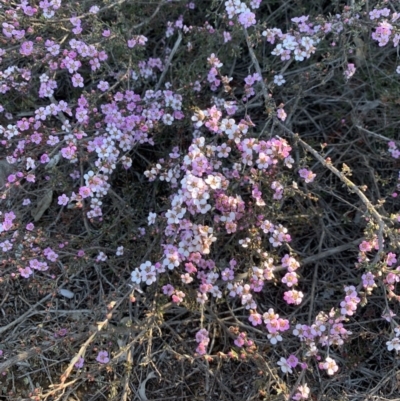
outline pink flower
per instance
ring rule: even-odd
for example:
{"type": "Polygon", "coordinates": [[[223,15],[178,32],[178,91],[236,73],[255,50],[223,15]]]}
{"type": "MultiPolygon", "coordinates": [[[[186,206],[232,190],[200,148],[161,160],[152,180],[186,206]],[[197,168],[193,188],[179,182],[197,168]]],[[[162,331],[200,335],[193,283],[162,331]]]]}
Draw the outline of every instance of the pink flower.
{"type": "Polygon", "coordinates": [[[241,13],[238,18],[239,22],[246,28],[248,28],[253,25],[256,24],[255,14],[251,12],[247,11],[242,13],[241,13]]]}
{"type": "Polygon", "coordinates": [[[397,262],[396,255],[394,253],[390,252],[389,252],[387,256],[387,258],[386,262],[388,266],[391,266],[397,262]]]}
{"type": "Polygon", "coordinates": [[[89,10],[89,12],[93,14],[97,14],[99,12],[100,8],[96,5],[94,6],[92,6],[89,10]]]}
{"type": "Polygon", "coordinates": [[[26,42],[25,42],[21,45],[20,52],[22,55],[29,56],[33,51],[33,43],[32,41],[28,41],[26,42]]]}
{"type": "Polygon", "coordinates": [[[26,230],[31,231],[34,229],[34,224],[32,223],[30,223],[26,225],[26,230]]]}
{"type": "Polygon", "coordinates": [[[92,195],[92,192],[90,188],[85,186],[81,187],[80,187],[79,191],[79,195],[81,195],[84,199],[92,195]]]}
{"type": "Polygon", "coordinates": [[[310,390],[306,383],[305,385],[300,385],[297,389],[297,391],[295,395],[294,394],[293,399],[297,401],[304,400],[308,399],[310,392],[310,390]]]}
{"type": "Polygon", "coordinates": [[[41,155],[40,161],[42,164],[47,163],[51,160],[50,159],[48,155],[46,154],[42,154],[44,155],[41,155]]]}
{"type": "Polygon", "coordinates": [[[301,291],[292,290],[284,293],[284,300],[289,304],[293,304],[298,305],[300,304],[302,300],[304,295],[301,291]]]}
{"type": "Polygon", "coordinates": [[[35,182],[36,178],[34,174],[29,174],[25,177],[28,182],[35,182]]]}
{"type": "Polygon", "coordinates": [[[10,174],[7,179],[9,183],[15,182],[16,180],[16,175],[12,174],[10,174]]]}
{"type": "Polygon", "coordinates": [[[83,88],[84,86],[84,82],[83,78],[79,73],[75,73],[72,77],[72,83],[74,87],[79,87],[83,88]]]}
{"type": "Polygon", "coordinates": [[[367,241],[363,241],[359,246],[360,251],[363,252],[368,252],[372,250],[372,245],[371,243],[367,241]]]}
{"type": "Polygon", "coordinates": [[[105,81],[100,81],[98,85],[97,84],[98,89],[99,89],[104,92],[109,89],[109,83],[105,81]]]}
{"type": "Polygon", "coordinates": [[[76,362],[74,366],[79,369],[83,367],[84,363],[84,358],[82,357],[81,356],[77,362],[76,362]]]}
{"type": "Polygon", "coordinates": [[[162,288],[164,294],[170,296],[174,293],[175,289],[174,288],[171,284],[166,284],[168,285],[164,285],[162,288]]]}
{"type": "Polygon", "coordinates": [[[196,341],[199,343],[197,349],[196,347],[196,352],[201,355],[207,354],[206,353],[206,348],[209,343],[209,334],[207,330],[205,329],[200,329],[196,334],[196,341]]]}
{"type": "Polygon", "coordinates": [[[24,268],[20,268],[19,271],[22,277],[26,278],[30,278],[28,277],[33,274],[33,272],[29,266],[28,266],[24,268]]]}
{"type": "Polygon", "coordinates": [[[110,360],[108,356],[108,352],[106,351],[100,351],[96,359],[99,363],[105,364],[109,362],[110,360]]]}
{"type": "Polygon", "coordinates": [[[290,355],[287,359],[287,363],[293,368],[295,368],[298,364],[298,358],[294,355],[290,355]]]}
{"type": "Polygon", "coordinates": [[[277,111],[277,115],[278,119],[282,120],[280,121],[285,121],[287,116],[286,111],[285,113],[284,109],[280,108],[277,111]]]}
{"type": "Polygon", "coordinates": [[[200,343],[196,349],[196,352],[200,355],[205,355],[206,353],[206,347],[204,343],[200,343]]]}
{"type": "Polygon", "coordinates": [[[316,174],[312,173],[312,171],[305,168],[299,170],[299,175],[304,179],[306,183],[310,183],[313,182],[316,176],[316,174]]]}
{"type": "Polygon", "coordinates": [[[297,285],[298,280],[296,274],[292,272],[288,272],[290,273],[286,273],[284,277],[283,277],[281,281],[289,287],[292,287],[293,285],[297,285]]]}
{"type": "Polygon", "coordinates": [[[252,324],[254,326],[260,325],[262,322],[262,316],[258,313],[252,313],[249,318],[249,320],[252,324]]]}
{"type": "Polygon", "coordinates": [[[66,206],[68,204],[69,200],[69,198],[64,194],[58,197],[58,204],[64,206],[66,206]]]}

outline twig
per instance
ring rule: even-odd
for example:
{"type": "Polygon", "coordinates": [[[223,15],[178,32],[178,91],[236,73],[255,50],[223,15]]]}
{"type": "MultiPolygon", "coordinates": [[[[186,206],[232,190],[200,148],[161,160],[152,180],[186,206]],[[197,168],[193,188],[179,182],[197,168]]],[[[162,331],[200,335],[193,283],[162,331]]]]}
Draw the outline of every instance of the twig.
{"type": "Polygon", "coordinates": [[[287,399],[290,400],[291,400],[297,390],[298,387],[300,383],[303,379],[305,375],[306,370],[302,370],[300,374],[287,399]]]}
{"type": "Polygon", "coordinates": [[[167,1],[164,1],[160,2],[156,9],[150,17],[144,20],[140,23],[136,25],[131,28],[130,32],[135,29],[137,29],[151,21],[157,14],[162,6],[168,3],[167,1]]]}
{"type": "Polygon", "coordinates": [[[396,143],[399,144],[400,142],[386,137],[380,134],[375,133],[364,128],[359,125],[356,125],[356,129],[357,128],[362,131],[372,136],[376,137],[385,141],[389,142],[391,141],[396,143]]]}
{"type": "MultiPolygon", "coordinates": [[[[26,351],[22,352],[17,355],[13,357],[8,359],[0,365],[0,373],[4,372],[12,366],[19,362],[21,362],[34,356],[39,354],[42,350],[38,347],[34,347],[26,351]]],[[[50,347],[49,347],[45,349],[52,348],[50,347]]]]}
{"type": "MultiPolygon", "coordinates": [[[[310,298],[310,304],[308,318],[308,324],[311,325],[311,320],[314,306],[315,294],[315,290],[318,277],[318,271],[319,263],[316,263],[314,268],[314,272],[312,282],[310,298]]],[[[325,231],[323,231],[320,239],[318,248],[321,250],[322,245],[325,235],[325,231]]]]}
{"type": "Polygon", "coordinates": [[[132,347],[129,347],[128,352],[127,350],[126,360],[127,364],[125,374],[123,386],[123,388],[121,400],[123,401],[127,401],[129,392],[129,386],[131,370],[132,370],[131,367],[133,363],[132,352],[132,347]]]}
{"type": "Polygon", "coordinates": [[[71,361],[68,367],[65,371],[61,377],[61,385],[62,385],[69,376],[75,364],[84,353],[86,349],[94,339],[98,333],[100,333],[107,324],[112,317],[113,314],[118,308],[121,304],[131,292],[130,291],[122,297],[109,313],[107,313],[107,318],[103,321],[98,323],[97,327],[97,331],[94,332],[86,341],[81,347],[79,351],[71,361]]]}
{"type": "MultiPolygon", "coordinates": [[[[246,42],[248,47],[249,53],[255,68],[260,77],[262,78],[262,72],[259,63],[255,54],[252,48],[248,34],[246,29],[245,28],[243,29],[246,42]]],[[[268,102],[270,100],[268,94],[268,90],[265,83],[263,79],[260,80],[260,81],[265,102],[268,102]]]]}
{"type": "Polygon", "coordinates": [[[6,326],[4,326],[0,327],[0,334],[1,334],[6,331],[13,327],[15,325],[23,321],[32,314],[34,314],[34,311],[37,307],[45,302],[53,296],[53,294],[49,294],[43,298],[33,306],[26,312],[6,326]]]}
{"type": "Polygon", "coordinates": [[[159,80],[155,87],[154,91],[156,92],[160,87],[162,83],[169,68],[173,58],[176,52],[177,51],[182,40],[182,36],[181,31],[178,31],[178,37],[172,50],[169,56],[159,80]]]}

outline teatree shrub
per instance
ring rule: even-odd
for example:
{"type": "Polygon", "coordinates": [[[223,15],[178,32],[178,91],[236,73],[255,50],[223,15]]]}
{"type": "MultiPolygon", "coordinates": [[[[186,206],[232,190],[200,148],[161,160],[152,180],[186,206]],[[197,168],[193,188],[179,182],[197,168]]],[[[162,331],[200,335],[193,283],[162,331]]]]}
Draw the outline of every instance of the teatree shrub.
{"type": "MultiPolygon", "coordinates": [[[[131,301],[147,301],[145,293],[161,302],[187,307],[198,324],[191,336],[193,355],[200,358],[227,357],[233,359],[265,358],[283,373],[289,385],[317,367],[330,377],[346,368],[342,360],[335,358],[353,333],[347,326],[377,289],[388,307],[380,312],[387,331],[387,350],[400,350],[399,333],[393,308],[398,280],[395,203],[390,217],[381,217],[363,192],[353,190],[351,169],[343,164],[340,171],[327,156],[331,138],[322,135],[311,138],[313,153],[306,147],[308,138],[300,133],[303,142],[297,141],[293,129],[301,126],[302,99],[309,100],[331,80],[337,85],[325,87],[334,94],[338,87],[349,87],[363,71],[364,54],[347,40],[349,36],[360,37],[368,27],[370,46],[398,46],[397,12],[378,6],[368,13],[360,6],[342,9],[335,15],[294,15],[285,24],[276,8],[276,27],[273,18],[266,18],[261,0],[213,2],[204,10],[204,2],[166,2],[158,5],[170,20],[163,19],[156,8],[125,2],[107,5],[65,4],[60,1],[14,4],[3,2],[1,21],[0,121],[1,153],[10,166],[3,184],[1,203],[0,247],[3,259],[2,282],[21,279],[40,286],[43,292],[59,291],[58,281],[95,267],[110,294],[121,282],[132,288],[131,301]],[[306,208],[315,206],[326,187],[324,181],[329,179],[338,198],[347,197],[350,187],[365,208],[352,257],[354,272],[345,284],[335,286],[336,298],[312,309],[305,320],[303,304],[321,290],[305,283],[302,257],[304,220],[315,218],[306,208]],[[223,330],[217,315],[235,306],[226,334],[227,345],[212,340],[213,329],[223,330]],[[275,349],[264,356],[261,350],[267,344],[275,349]]],[[[97,347],[85,360],[81,354],[73,366],[83,370],[87,358],[104,366],[113,361],[113,354],[97,347]]],[[[311,390],[303,377],[290,392],[292,399],[308,399],[311,390]]],[[[398,159],[398,143],[380,134],[389,147],[381,151],[398,159]]],[[[335,127],[344,127],[354,121],[334,111],[335,127]]],[[[382,194],[395,198],[396,192],[387,186],[382,194]]],[[[398,66],[388,64],[386,73],[397,74],[398,66]]],[[[310,117],[305,128],[317,125],[316,118],[310,117]]],[[[57,330],[57,336],[63,337],[67,332],[57,330]]],[[[357,121],[362,125],[362,113],[357,121]]]]}

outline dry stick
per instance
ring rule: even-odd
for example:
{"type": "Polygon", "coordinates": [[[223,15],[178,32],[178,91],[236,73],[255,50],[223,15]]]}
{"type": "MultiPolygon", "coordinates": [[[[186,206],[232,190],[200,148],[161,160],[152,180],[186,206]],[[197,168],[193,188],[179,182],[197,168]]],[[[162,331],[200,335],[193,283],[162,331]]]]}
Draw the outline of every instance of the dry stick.
{"type": "Polygon", "coordinates": [[[76,378],[70,381],[71,382],[64,383],[58,387],[58,388],[47,393],[42,396],[43,399],[46,399],[51,395],[57,392],[57,391],[64,390],[64,391],[60,396],[61,398],[62,394],[64,394],[66,389],[71,385],[77,382],[79,378],[76,378]]]}
{"type": "MultiPolygon", "coordinates": [[[[45,347],[33,347],[26,351],[21,352],[15,356],[8,359],[4,362],[0,364],[0,373],[6,371],[16,364],[17,364],[31,358],[35,356],[38,356],[44,352],[49,350],[55,347],[60,343],[56,342],[45,347]]],[[[80,335],[78,338],[82,337],[80,335]]]]}
{"type": "MultiPolygon", "coordinates": [[[[43,298],[33,306],[26,312],[12,322],[5,326],[0,327],[0,334],[8,330],[17,324],[24,320],[32,314],[34,314],[34,310],[40,305],[47,301],[47,300],[53,296],[52,292],[51,294],[49,294],[43,298]]],[[[63,286],[59,287],[60,288],[63,286]]]]}
{"type": "Polygon", "coordinates": [[[174,56],[179,47],[180,44],[182,40],[182,36],[181,31],[178,31],[178,37],[170,54],[167,61],[160,78],[158,82],[155,87],[155,92],[159,89],[163,81],[171,63],[174,56]]]}
{"type": "MultiPolygon", "coordinates": [[[[248,34],[246,29],[244,28],[243,30],[248,48],[250,55],[251,58],[255,68],[260,77],[262,78],[262,72],[256,56],[252,48],[248,34]]],[[[265,83],[263,79],[260,80],[260,81],[262,88],[263,95],[265,102],[268,102],[270,99],[268,95],[268,90],[265,83]]]]}
{"type": "Polygon", "coordinates": [[[398,144],[400,144],[400,142],[386,137],[380,134],[375,133],[360,126],[361,125],[356,125],[356,129],[357,128],[362,131],[368,134],[381,139],[385,141],[390,142],[390,141],[394,142],[398,144]]]}
{"type": "MultiPolygon", "coordinates": [[[[315,296],[315,292],[318,275],[318,273],[319,263],[316,263],[314,268],[314,272],[312,282],[310,300],[310,304],[308,316],[308,324],[311,325],[311,322],[314,305],[315,296]]],[[[323,230],[322,234],[320,239],[318,248],[321,249],[323,240],[324,240],[325,235],[325,231],[323,230]]]]}
{"type": "Polygon", "coordinates": [[[306,258],[301,261],[302,265],[308,264],[314,262],[323,258],[328,257],[340,252],[350,249],[355,245],[359,245],[361,242],[365,240],[365,236],[361,238],[357,239],[347,244],[341,245],[337,247],[324,251],[306,258]]]}
{"type": "MultiPolygon", "coordinates": [[[[37,314],[34,311],[37,307],[45,302],[54,295],[52,294],[54,293],[50,293],[43,298],[33,306],[26,312],[18,318],[13,321],[6,326],[4,326],[0,327],[0,334],[1,334],[32,315],[37,314]]],[[[58,291],[64,287],[67,283],[62,283],[57,289],[58,291]]],[[[71,280],[78,274],[75,274],[70,277],[70,281],[71,280]]]]}
{"type": "Polygon", "coordinates": [[[139,28],[144,25],[151,21],[157,14],[162,6],[169,3],[167,2],[169,1],[161,1],[158,6],[151,16],[140,23],[136,25],[131,28],[130,32],[134,29],[135,29],[139,28]]]}
{"type": "MultiPolygon", "coordinates": [[[[162,6],[170,3],[174,0],[165,0],[160,2],[158,6],[151,16],[140,23],[132,27],[131,30],[136,29],[146,24],[152,20],[157,14],[162,6]]],[[[118,5],[122,5],[124,3],[128,1],[129,0],[120,0],[116,2],[113,2],[110,4],[102,8],[98,11],[98,14],[104,11],[106,11],[118,5]]],[[[75,18],[83,18],[87,16],[92,14],[89,12],[75,18]]],[[[65,21],[69,21],[69,19],[68,18],[60,20],[59,20],[55,22],[65,21]]],[[[183,0],[175,0],[175,2],[180,2],[183,0]]]]}
{"type": "Polygon", "coordinates": [[[70,374],[75,364],[84,353],[86,349],[97,335],[109,321],[112,317],[113,314],[118,308],[121,304],[131,292],[130,291],[122,297],[109,313],[107,313],[107,318],[103,321],[98,323],[97,327],[97,331],[95,331],[81,347],[79,351],[71,361],[68,367],[65,371],[61,377],[61,385],[63,384],[70,374]]]}
{"type": "MultiPolygon", "coordinates": [[[[22,352],[15,356],[11,358],[10,358],[5,362],[1,364],[0,365],[0,373],[4,372],[12,366],[19,362],[21,362],[34,356],[39,355],[41,351],[44,351],[40,348],[38,347],[34,347],[26,351],[22,352]]],[[[46,349],[46,350],[54,346],[54,345],[51,346],[47,348],[46,349]]]]}
{"type": "Polygon", "coordinates": [[[305,375],[306,370],[302,370],[295,384],[292,389],[290,394],[289,395],[288,400],[291,400],[297,390],[300,383],[303,379],[305,375]]]}
{"type": "Polygon", "coordinates": [[[121,400],[123,401],[127,401],[128,397],[129,385],[131,371],[131,367],[133,363],[132,352],[132,348],[130,347],[127,352],[126,360],[127,364],[124,381],[123,386],[123,390],[121,400]]]}

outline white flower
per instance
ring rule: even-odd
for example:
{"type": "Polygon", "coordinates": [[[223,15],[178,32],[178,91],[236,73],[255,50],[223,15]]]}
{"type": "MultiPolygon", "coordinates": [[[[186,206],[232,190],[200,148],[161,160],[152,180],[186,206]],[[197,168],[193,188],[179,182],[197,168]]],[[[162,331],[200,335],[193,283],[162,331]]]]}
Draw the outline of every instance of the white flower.
{"type": "Polygon", "coordinates": [[[338,371],[338,367],[336,363],[336,361],[329,357],[328,356],[325,360],[324,364],[323,362],[323,367],[327,372],[328,375],[333,375],[334,373],[338,371]]]}
{"type": "Polygon", "coordinates": [[[138,268],[136,268],[131,274],[131,279],[134,283],[139,284],[140,284],[142,280],[141,275],[141,274],[138,268]]]}
{"type": "Polygon", "coordinates": [[[282,341],[282,338],[278,331],[275,333],[271,333],[267,335],[267,336],[269,340],[272,345],[276,345],[278,342],[282,341]]]}
{"type": "Polygon", "coordinates": [[[148,225],[153,225],[155,222],[157,215],[158,214],[150,212],[148,216],[148,225]]]}
{"type": "Polygon", "coordinates": [[[275,75],[274,78],[274,83],[279,86],[283,85],[286,81],[285,80],[281,74],[277,75],[275,75]]]}
{"type": "Polygon", "coordinates": [[[283,373],[292,373],[292,371],[291,367],[287,361],[284,357],[282,357],[279,359],[281,360],[276,363],[280,366],[283,373]]]}
{"type": "Polygon", "coordinates": [[[89,11],[89,12],[93,14],[97,14],[99,12],[100,8],[97,6],[92,6],[89,11]]]}
{"type": "Polygon", "coordinates": [[[397,336],[390,341],[386,342],[387,348],[390,351],[395,350],[397,353],[400,349],[400,340],[397,336]]]}
{"type": "Polygon", "coordinates": [[[107,256],[104,252],[100,251],[96,259],[97,262],[103,261],[107,260],[107,256]]]}

